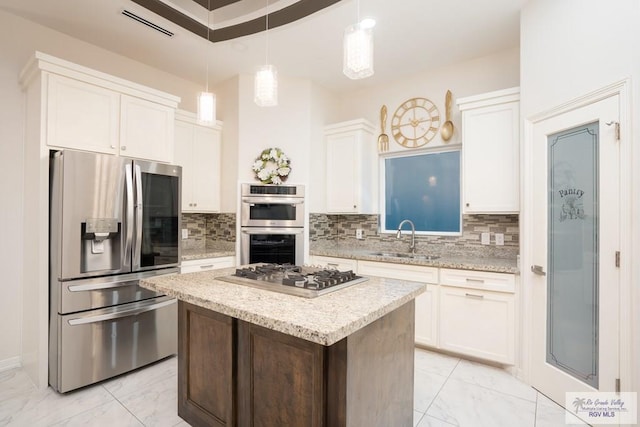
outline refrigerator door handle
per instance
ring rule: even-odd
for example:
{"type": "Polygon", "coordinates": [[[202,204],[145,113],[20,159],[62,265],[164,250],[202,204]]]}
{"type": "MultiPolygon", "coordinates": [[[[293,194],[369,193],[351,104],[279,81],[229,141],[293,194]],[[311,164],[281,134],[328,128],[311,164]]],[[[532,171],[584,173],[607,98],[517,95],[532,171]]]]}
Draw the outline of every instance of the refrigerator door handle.
{"type": "Polygon", "coordinates": [[[129,280],[127,281],[117,281],[109,283],[78,284],[68,286],[68,290],[71,292],[82,292],[98,290],[103,290],[117,288],[121,287],[136,286],[138,285],[138,280],[129,280]]]}
{"type": "Polygon", "coordinates": [[[142,199],[143,201],[142,186],[142,176],[140,165],[134,162],[135,177],[134,181],[136,194],[135,195],[135,230],[133,252],[133,260],[132,271],[140,270],[141,264],[142,228],[143,214],[143,206],[142,199]]]}
{"type": "Polygon", "coordinates": [[[125,201],[126,207],[126,232],[124,252],[124,257],[125,263],[130,269],[131,261],[131,251],[133,235],[134,200],[133,191],[133,175],[131,162],[125,165],[125,173],[126,197],[125,201]]]}
{"type": "Polygon", "coordinates": [[[69,319],[68,324],[74,326],[94,323],[126,317],[133,316],[150,311],[159,309],[176,303],[177,299],[171,299],[171,300],[155,303],[151,303],[141,307],[137,307],[133,309],[128,309],[120,310],[109,313],[98,315],[69,319]]]}

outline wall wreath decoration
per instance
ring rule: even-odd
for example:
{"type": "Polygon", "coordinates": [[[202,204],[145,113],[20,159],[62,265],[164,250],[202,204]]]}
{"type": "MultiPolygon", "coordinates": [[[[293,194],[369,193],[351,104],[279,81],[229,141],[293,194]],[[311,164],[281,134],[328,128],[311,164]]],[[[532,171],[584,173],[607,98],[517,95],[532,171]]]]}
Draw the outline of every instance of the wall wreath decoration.
{"type": "Polygon", "coordinates": [[[291,167],[289,159],[280,148],[269,148],[262,151],[260,155],[255,159],[252,169],[255,173],[256,179],[265,184],[281,184],[287,179],[291,171],[291,167]]]}

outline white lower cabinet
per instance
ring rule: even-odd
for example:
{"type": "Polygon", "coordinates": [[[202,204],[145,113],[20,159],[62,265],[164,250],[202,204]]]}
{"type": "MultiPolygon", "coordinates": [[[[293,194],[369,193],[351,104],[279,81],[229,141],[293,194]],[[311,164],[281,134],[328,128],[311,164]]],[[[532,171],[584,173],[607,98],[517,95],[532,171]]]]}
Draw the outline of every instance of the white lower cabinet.
{"type": "Polygon", "coordinates": [[[458,353],[506,364],[515,364],[515,277],[511,274],[494,273],[459,270],[441,269],[439,295],[439,348],[458,353]]]}
{"type": "Polygon", "coordinates": [[[438,285],[432,284],[427,284],[425,293],[418,296],[415,300],[415,343],[421,345],[432,347],[438,347],[438,320],[439,316],[438,291],[438,285]]]}
{"type": "Polygon", "coordinates": [[[515,274],[441,268],[413,265],[318,256],[311,256],[311,264],[328,265],[341,270],[352,270],[363,276],[372,276],[426,283],[426,291],[415,299],[415,340],[416,344],[449,351],[507,365],[515,364],[516,331],[515,298],[516,279],[515,274]]]}
{"type": "Polygon", "coordinates": [[[235,256],[225,256],[221,257],[182,261],[180,268],[180,274],[188,273],[211,270],[224,268],[231,267],[235,266],[235,256]]]}
{"type": "Polygon", "coordinates": [[[422,266],[366,261],[358,261],[358,274],[365,276],[374,276],[426,283],[426,291],[415,299],[415,342],[418,344],[433,347],[437,347],[438,341],[438,268],[422,266]]]}

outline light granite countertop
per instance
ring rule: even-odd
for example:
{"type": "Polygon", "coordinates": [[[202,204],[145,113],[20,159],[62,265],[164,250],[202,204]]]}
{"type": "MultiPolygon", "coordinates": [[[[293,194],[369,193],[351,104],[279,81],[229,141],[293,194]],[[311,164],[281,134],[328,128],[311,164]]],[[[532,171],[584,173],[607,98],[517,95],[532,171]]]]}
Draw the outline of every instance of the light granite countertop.
{"type": "Polygon", "coordinates": [[[368,281],[314,298],[304,298],[221,281],[215,278],[235,273],[235,268],[224,269],[184,274],[169,275],[141,280],[140,285],[145,288],[158,291],[186,302],[226,315],[264,327],[326,346],[331,345],[414,299],[426,289],[425,284],[401,280],[370,277],[368,281]]]}
{"type": "Polygon", "coordinates": [[[182,248],[181,253],[181,257],[183,261],[204,259],[228,256],[235,256],[235,242],[212,242],[203,247],[182,248]]]}
{"type": "Polygon", "coordinates": [[[326,256],[350,259],[375,261],[402,264],[417,265],[441,268],[463,269],[470,270],[518,274],[519,271],[516,257],[503,258],[499,257],[483,256],[477,256],[468,252],[464,253],[458,252],[422,253],[418,252],[417,255],[435,255],[438,257],[433,259],[403,257],[376,255],[373,253],[394,252],[393,250],[356,249],[347,247],[324,247],[310,250],[310,255],[326,256]]]}

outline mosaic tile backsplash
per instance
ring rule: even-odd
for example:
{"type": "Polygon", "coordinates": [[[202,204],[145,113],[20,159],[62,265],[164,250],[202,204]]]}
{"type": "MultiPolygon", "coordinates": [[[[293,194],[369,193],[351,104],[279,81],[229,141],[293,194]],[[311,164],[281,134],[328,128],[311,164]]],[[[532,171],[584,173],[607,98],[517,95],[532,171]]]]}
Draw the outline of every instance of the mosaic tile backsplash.
{"type": "MultiPolygon", "coordinates": [[[[463,215],[463,232],[461,236],[416,236],[416,244],[418,248],[428,247],[431,252],[472,252],[480,256],[493,256],[514,257],[518,254],[519,244],[519,215],[463,215]],[[491,236],[491,245],[481,245],[480,235],[484,232],[489,232],[491,236]],[[504,233],[504,246],[495,246],[495,233],[504,233]]],[[[395,234],[379,234],[378,229],[378,215],[332,215],[311,213],[309,228],[310,248],[332,246],[351,246],[362,249],[382,249],[405,250],[410,237],[404,234],[402,239],[396,239],[395,234]],[[355,239],[355,233],[358,228],[362,229],[364,240],[355,239]]],[[[201,213],[182,213],[182,228],[189,229],[189,238],[181,241],[184,249],[202,249],[214,242],[236,242],[236,218],[234,213],[207,214],[201,213]]]]}
{"type": "MultiPolygon", "coordinates": [[[[472,251],[492,256],[502,256],[509,257],[517,255],[519,246],[519,217],[515,215],[463,215],[463,232],[461,236],[426,236],[416,235],[416,247],[428,246],[430,250],[439,251],[472,251]],[[489,232],[491,237],[491,245],[481,245],[480,235],[484,232],[489,232]],[[495,233],[504,233],[504,246],[495,246],[495,233]]],[[[328,245],[355,246],[362,248],[391,248],[399,250],[408,244],[409,236],[403,234],[402,239],[397,239],[395,233],[389,234],[380,234],[378,230],[378,215],[342,215],[310,214],[310,228],[309,233],[311,250],[316,245],[324,246],[328,245]],[[362,229],[364,240],[359,240],[355,238],[356,229],[362,229]]]]}
{"type": "Polygon", "coordinates": [[[189,237],[182,240],[182,247],[189,249],[205,248],[208,242],[218,242],[222,241],[235,242],[236,238],[236,218],[235,214],[229,213],[211,214],[205,213],[182,213],[182,229],[189,229],[189,237]]]}

